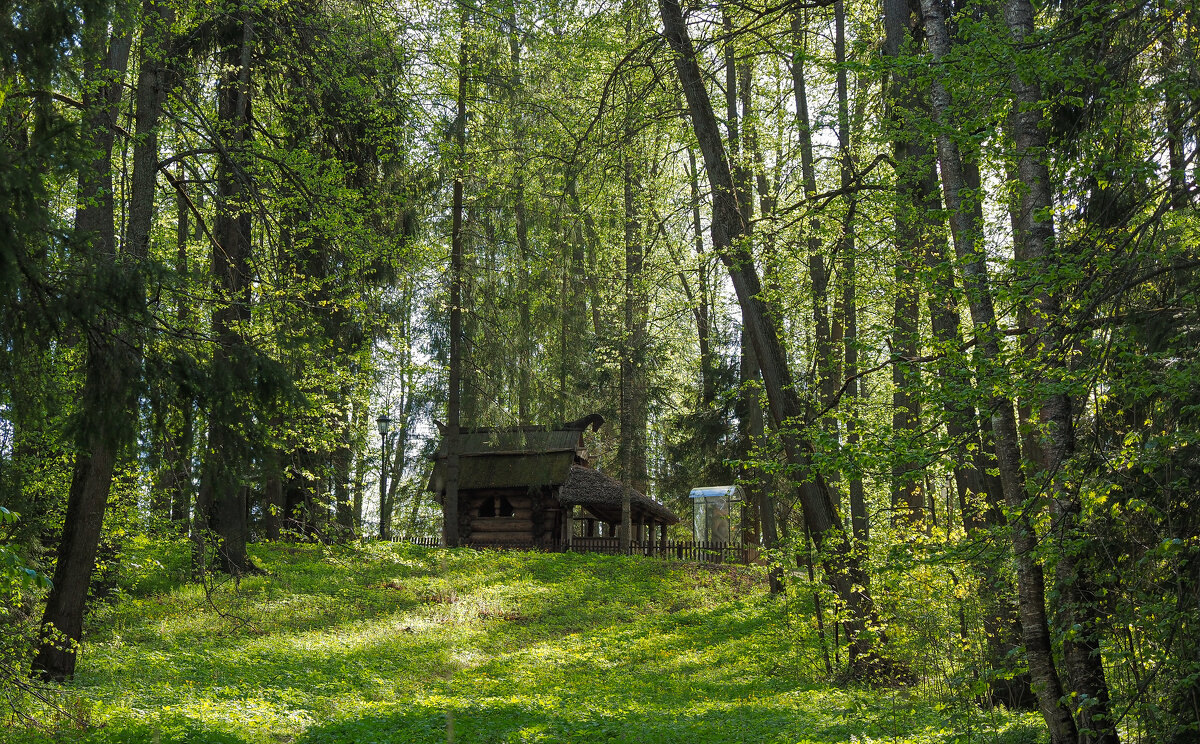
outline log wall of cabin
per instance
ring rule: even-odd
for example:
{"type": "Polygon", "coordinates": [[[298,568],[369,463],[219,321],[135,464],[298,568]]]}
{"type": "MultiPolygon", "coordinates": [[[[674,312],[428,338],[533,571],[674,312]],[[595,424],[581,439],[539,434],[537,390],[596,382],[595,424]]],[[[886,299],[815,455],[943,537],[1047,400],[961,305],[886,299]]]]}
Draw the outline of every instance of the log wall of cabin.
{"type": "Polygon", "coordinates": [[[563,513],[556,501],[547,498],[548,494],[533,492],[526,488],[510,489],[479,489],[465,493],[463,500],[468,518],[462,539],[477,543],[502,543],[557,542],[562,531],[563,513]],[[513,509],[513,514],[509,516],[480,516],[480,511],[489,500],[493,502],[493,510],[501,498],[506,499],[513,509]]]}

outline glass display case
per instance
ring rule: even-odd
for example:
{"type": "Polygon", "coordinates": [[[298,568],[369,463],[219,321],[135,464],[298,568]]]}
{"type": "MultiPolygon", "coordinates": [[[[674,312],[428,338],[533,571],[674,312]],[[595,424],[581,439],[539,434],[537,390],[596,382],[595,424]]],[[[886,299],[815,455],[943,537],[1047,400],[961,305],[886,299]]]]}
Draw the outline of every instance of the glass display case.
{"type": "Polygon", "coordinates": [[[693,536],[696,541],[721,542],[738,541],[739,534],[731,523],[731,519],[734,513],[734,505],[743,501],[740,486],[700,486],[691,490],[690,495],[693,507],[693,536]]]}

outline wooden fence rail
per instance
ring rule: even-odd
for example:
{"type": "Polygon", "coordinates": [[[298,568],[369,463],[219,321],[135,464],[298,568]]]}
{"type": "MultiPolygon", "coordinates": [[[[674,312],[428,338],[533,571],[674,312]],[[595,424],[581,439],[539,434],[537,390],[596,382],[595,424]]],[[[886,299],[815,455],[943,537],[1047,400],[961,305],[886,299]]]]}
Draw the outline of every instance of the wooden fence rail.
{"type": "MultiPolygon", "coordinates": [[[[633,541],[628,554],[662,559],[714,564],[748,564],[756,561],[759,557],[758,547],[723,541],[668,541],[664,543],[657,541],[653,543],[633,541]]],[[[575,552],[582,553],[621,554],[618,538],[575,538],[570,545],[527,542],[482,543],[470,541],[464,542],[464,547],[495,550],[518,550],[548,552],[575,552]]],[[[442,544],[439,538],[409,538],[403,542],[425,547],[438,547],[442,544]]]]}

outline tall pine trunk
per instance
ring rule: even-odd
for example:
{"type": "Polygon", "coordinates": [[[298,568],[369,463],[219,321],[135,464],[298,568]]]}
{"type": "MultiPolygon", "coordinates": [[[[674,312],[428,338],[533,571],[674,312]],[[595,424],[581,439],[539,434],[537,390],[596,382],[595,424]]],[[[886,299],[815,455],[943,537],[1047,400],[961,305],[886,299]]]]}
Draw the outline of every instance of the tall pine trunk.
{"type": "MultiPolygon", "coordinates": [[[[63,680],[74,674],[86,600],[116,462],[125,446],[132,442],[132,430],[136,423],[136,400],[133,394],[138,364],[122,332],[121,320],[106,308],[87,330],[86,362],[75,456],[63,529],[51,589],[41,623],[42,639],[32,668],[46,679],[63,680]]],[[[117,254],[112,177],[112,153],[123,83],[132,41],[131,31],[117,20],[111,39],[106,36],[107,19],[88,18],[85,24],[85,61],[84,133],[94,144],[93,156],[81,167],[74,232],[86,247],[83,253],[90,272],[130,271],[131,256],[125,261],[117,254]]],[[[98,297],[102,308],[115,298],[98,297]]],[[[136,276],[126,275],[140,291],[136,276]]]]}
{"type": "Polygon", "coordinates": [[[517,304],[519,315],[517,334],[517,380],[518,424],[531,425],[533,354],[534,344],[532,322],[533,289],[531,279],[531,257],[529,239],[529,220],[525,182],[526,154],[522,104],[523,86],[521,67],[522,36],[518,28],[517,6],[515,2],[509,5],[508,25],[508,38],[510,57],[509,105],[514,146],[512,199],[519,266],[517,274],[517,304]]]}
{"type": "Polygon", "coordinates": [[[467,35],[470,29],[468,9],[464,5],[460,19],[460,51],[457,75],[456,114],[454,137],[454,176],[452,200],[451,256],[449,297],[450,305],[449,330],[447,427],[445,435],[446,447],[446,483],[443,512],[444,516],[443,539],[447,546],[454,547],[460,544],[459,511],[459,483],[461,444],[460,436],[461,424],[462,358],[463,221],[464,205],[464,185],[466,165],[467,90],[469,70],[469,48],[467,35]]]}
{"type": "Polygon", "coordinates": [[[245,436],[250,422],[245,409],[243,383],[248,377],[248,326],[251,320],[251,217],[247,201],[251,198],[244,151],[250,143],[252,57],[255,22],[249,10],[228,19],[220,57],[224,70],[217,89],[218,119],[224,136],[217,174],[218,209],[215,223],[211,270],[219,300],[211,316],[215,343],[212,366],[216,390],[208,418],[208,441],[196,511],[201,562],[214,549],[222,570],[238,576],[249,568],[246,547],[248,537],[247,504],[250,445],[245,436]]]}

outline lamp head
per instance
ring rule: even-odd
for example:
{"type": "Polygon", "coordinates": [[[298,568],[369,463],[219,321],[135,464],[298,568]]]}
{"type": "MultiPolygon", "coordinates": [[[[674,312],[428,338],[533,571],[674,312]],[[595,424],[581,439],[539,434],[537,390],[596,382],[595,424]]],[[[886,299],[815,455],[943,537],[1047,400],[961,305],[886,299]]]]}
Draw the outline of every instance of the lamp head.
{"type": "Polygon", "coordinates": [[[392,421],[386,413],[376,419],[378,431],[381,437],[386,437],[390,430],[391,423],[392,421]]]}

